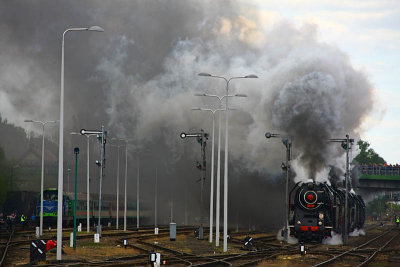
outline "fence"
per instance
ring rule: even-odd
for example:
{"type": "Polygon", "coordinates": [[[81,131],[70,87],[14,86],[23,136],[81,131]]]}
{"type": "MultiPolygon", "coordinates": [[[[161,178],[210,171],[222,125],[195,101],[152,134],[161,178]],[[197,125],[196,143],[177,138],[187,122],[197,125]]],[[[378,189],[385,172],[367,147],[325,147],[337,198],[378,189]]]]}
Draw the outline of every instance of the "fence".
{"type": "Polygon", "coordinates": [[[360,170],[362,174],[379,175],[400,175],[400,165],[396,164],[397,165],[385,165],[387,166],[379,165],[362,165],[360,166],[360,170]]]}

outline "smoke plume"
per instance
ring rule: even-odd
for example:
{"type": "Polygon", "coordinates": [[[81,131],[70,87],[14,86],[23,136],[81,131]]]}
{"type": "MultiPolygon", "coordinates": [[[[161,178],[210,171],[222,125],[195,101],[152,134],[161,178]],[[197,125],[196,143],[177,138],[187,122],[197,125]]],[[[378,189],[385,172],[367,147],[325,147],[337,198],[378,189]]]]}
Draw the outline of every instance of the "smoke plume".
{"type": "MultiPolygon", "coordinates": [[[[130,162],[141,156],[142,175],[148,179],[143,184],[144,196],[151,204],[155,166],[159,168],[160,184],[167,192],[159,199],[182,198],[183,189],[197,193],[198,187],[194,181],[199,177],[193,164],[199,159],[200,149],[195,141],[179,139],[179,132],[203,129],[211,134],[211,113],[191,111],[191,107],[220,108],[216,98],[196,97],[193,93],[202,92],[224,96],[226,84],[222,79],[197,76],[201,71],[228,77],[256,74],[259,79],[235,79],[230,82],[229,94],[245,93],[247,98],[229,98],[229,107],[236,109],[229,112],[229,161],[235,163],[229,175],[236,180],[245,179],[249,174],[261,177],[266,184],[274,184],[286,151],[280,142],[264,139],[265,131],[278,132],[292,137],[294,152],[309,178],[315,178],[316,174],[344,152],[328,143],[330,138],[342,138],[346,133],[355,134],[363,119],[373,107],[371,85],[366,76],[352,66],[347,55],[334,46],[317,41],[317,25],[296,26],[286,21],[278,22],[268,30],[261,27],[257,17],[248,10],[232,1],[87,1],[70,1],[52,2],[2,1],[0,11],[1,46],[0,61],[0,113],[11,122],[30,130],[40,131],[34,125],[22,123],[24,119],[58,120],[62,32],[67,28],[98,25],[105,29],[105,33],[71,32],[66,35],[65,56],[65,134],[82,128],[97,129],[104,124],[111,136],[131,139],[134,149],[130,149],[130,162]]],[[[67,159],[72,159],[72,147],[76,144],[84,145],[84,140],[72,136],[66,140],[67,159]]],[[[112,177],[115,170],[115,152],[110,151],[106,174],[112,177]]],[[[105,178],[105,191],[114,192],[115,179],[105,178]]],[[[129,164],[129,173],[136,173],[136,164],[129,164]]],[[[47,132],[57,137],[57,130],[55,126],[47,132]]],[[[209,140],[207,159],[211,158],[211,140],[209,140]]],[[[216,126],[220,115],[225,121],[225,113],[216,114],[216,126]]],[[[98,148],[93,146],[93,153],[98,153],[98,148]]],[[[283,198],[274,203],[284,203],[283,198]]]]}

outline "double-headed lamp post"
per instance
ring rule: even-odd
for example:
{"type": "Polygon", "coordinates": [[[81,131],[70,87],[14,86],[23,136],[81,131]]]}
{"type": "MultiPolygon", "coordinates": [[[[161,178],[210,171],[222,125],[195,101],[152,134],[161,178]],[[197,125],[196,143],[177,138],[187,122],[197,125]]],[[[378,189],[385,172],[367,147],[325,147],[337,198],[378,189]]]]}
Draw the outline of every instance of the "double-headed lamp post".
{"type": "Polygon", "coordinates": [[[98,26],[93,26],[88,28],[71,28],[64,31],[62,38],[62,49],[61,72],[61,81],[60,104],[60,118],[59,141],[59,157],[58,180],[58,193],[57,230],[57,251],[56,260],[62,260],[62,227],[63,193],[63,147],[64,143],[63,141],[64,137],[63,133],[64,129],[64,42],[66,33],[70,31],[91,31],[104,32],[104,29],[98,26]]]}
{"type": "Polygon", "coordinates": [[[216,109],[216,110],[201,108],[195,107],[197,108],[192,108],[192,110],[207,111],[211,112],[213,117],[212,124],[212,152],[211,179],[210,201],[210,227],[209,242],[212,243],[213,237],[212,238],[213,232],[213,208],[214,202],[213,204],[214,192],[214,139],[215,119],[215,113],[218,111],[222,111],[222,109],[216,109]]]}
{"type": "Polygon", "coordinates": [[[42,153],[41,172],[41,185],[40,189],[41,195],[40,214],[40,235],[43,235],[43,197],[44,177],[44,145],[45,129],[45,125],[48,123],[56,123],[57,121],[58,120],[48,121],[28,120],[24,120],[24,122],[38,123],[42,125],[42,153]]]}
{"type": "MultiPolygon", "coordinates": [[[[218,125],[219,125],[218,130],[218,146],[217,173],[217,178],[216,209],[216,246],[219,246],[220,228],[220,172],[221,174],[220,167],[220,155],[221,155],[220,151],[221,137],[221,116],[220,114],[218,125]]],[[[228,97],[248,97],[244,94],[226,95],[225,95],[221,97],[217,95],[208,94],[204,93],[196,93],[195,96],[216,97],[219,101],[219,110],[225,110],[223,109],[222,108],[222,102],[223,98],[228,97]]]]}
{"type": "MultiPolygon", "coordinates": [[[[116,140],[125,142],[125,172],[124,191],[124,231],[126,231],[127,221],[127,167],[128,161],[127,163],[128,153],[128,139],[117,138],[113,138],[110,140],[116,140]]],[[[139,213],[138,208],[139,210],[139,204],[137,204],[137,223],[139,220],[139,213]]],[[[119,173],[118,176],[117,195],[119,194],[119,173]]],[[[119,167],[119,152],[118,153],[118,169],[119,167]]],[[[119,205],[119,204],[119,200],[117,200],[118,204],[117,205],[119,205]]],[[[119,151],[119,146],[118,145],[118,149],[119,151]]],[[[116,198],[119,199],[119,196],[116,198]]],[[[119,210],[119,206],[118,206],[118,208],[119,210]]],[[[137,194],[138,196],[138,191],[137,194]]],[[[118,225],[117,228],[118,230],[118,225]]]]}
{"type": "MultiPolygon", "coordinates": [[[[226,252],[227,250],[227,231],[228,225],[227,227],[228,215],[228,204],[227,206],[228,198],[228,116],[229,118],[228,109],[229,111],[228,104],[228,97],[226,97],[226,107],[225,105],[226,111],[226,123],[225,128],[226,126],[225,137],[225,151],[224,174],[224,240],[223,251],[226,252]]],[[[229,79],[222,76],[212,75],[208,73],[199,73],[198,75],[200,76],[217,78],[222,79],[224,79],[226,83],[226,95],[229,95],[229,84],[231,80],[235,79],[254,78],[258,78],[257,76],[252,74],[250,75],[233,77],[229,78],[229,79]]]]}
{"type": "Polygon", "coordinates": [[[282,163],[282,165],[286,170],[286,180],[285,201],[285,210],[286,208],[285,217],[284,234],[284,238],[287,242],[288,232],[288,217],[289,213],[288,194],[288,189],[289,181],[290,169],[291,151],[292,141],[290,136],[282,136],[278,134],[267,132],[264,136],[268,139],[272,137],[281,137],[282,139],[282,143],[285,145],[286,149],[286,163],[284,167],[282,163]]]}

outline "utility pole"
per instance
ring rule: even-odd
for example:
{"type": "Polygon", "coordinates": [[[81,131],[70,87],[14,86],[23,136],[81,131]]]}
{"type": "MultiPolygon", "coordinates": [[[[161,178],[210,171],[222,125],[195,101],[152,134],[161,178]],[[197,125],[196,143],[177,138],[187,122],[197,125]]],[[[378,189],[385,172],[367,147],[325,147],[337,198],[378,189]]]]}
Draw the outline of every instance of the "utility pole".
{"type": "Polygon", "coordinates": [[[199,238],[200,240],[204,239],[203,230],[203,197],[204,183],[206,176],[206,140],[208,140],[208,138],[209,134],[204,132],[201,128],[200,133],[181,133],[180,136],[183,140],[187,137],[195,137],[197,140],[201,145],[202,166],[201,167],[202,173],[202,177],[200,178],[201,186],[200,217],[199,238]]]}
{"type": "Polygon", "coordinates": [[[99,205],[98,216],[97,235],[98,233],[101,238],[101,214],[102,194],[102,187],[103,177],[105,165],[105,152],[106,136],[107,132],[104,130],[104,126],[102,125],[100,131],[93,130],[89,130],[81,129],[80,132],[81,135],[90,135],[97,134],[97,136],[101,144],[101,155],[100,162],[96,162],[100,167],[100,172],[99,191],[99,205]]]}
{"type": "MultiPolygon", "coordinates": [[[[289,188],[290,166],[291,156],[292,138],[289,136],[283,136],[282,139],[282,143],[285,145],[286,149],[286,162],[285,166],[282,162],[282,169],[287,171],[286,172],[286,180],[285,201],[285,207],[286,211],[285,216],[285,220],[283,232],[284,240],[287,241],[288,239],[288,229],[289,207],[289,195],[288,197],[289,188]]],[[[268,139],[272,137],[281,137],[281,134],[279,134],[267,132],[264,136],[268,139]]]]}
{"type": "Polygon", "coordinates": [[[344,139],[331,139],[331,142],[340,142],[342,147],[342,148],[346,150],[346,160],[345,181],[345,191],[346,189],[345,196],[345,211],[344,226],[344,230],[342,234],[343,244],[346,245],[348,244],[348,213],[349,215],[348,208],[348,196],[349,190],[348,186],[349,182],[349,151],[354,141],[354,139],[350,139],[348,134],[346,134],[346,138],[344,139]]]}
{"type": "Polygon", "coordinates": [[[73,239],[73,249],[76,250],[76,236],[77,232],[76,230],[77,204],[77,184],[78,166],[78,159],[79,149],[80,148],[76,147],[74,149],[75,159],[76,157],[75,166],[75,180],[74,199],[74,220],[73,239]]]}

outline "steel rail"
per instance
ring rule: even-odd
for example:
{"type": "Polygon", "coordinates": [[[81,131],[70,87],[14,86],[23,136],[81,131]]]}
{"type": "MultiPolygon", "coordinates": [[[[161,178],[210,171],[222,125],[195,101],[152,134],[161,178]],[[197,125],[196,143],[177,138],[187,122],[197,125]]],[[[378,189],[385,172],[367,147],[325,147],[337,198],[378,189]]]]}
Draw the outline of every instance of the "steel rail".
{"type": "Polygon", "coordinates": [[[329,263],[334,261],[340,258],[349,253],[354,252],[358,249],[366,246],[376,240],[384,236],[393,230],[395,228],[392,228],[380,235],[359,246],[346,251],[332,258],[322,262],[315,265],[313,265],[313,267],[322,266],[329,263]]]}
{"type": "Polygon", "coordinates": [[[356,267],[358,267],[362,266],[372,260],[375,256],[375,255],[381,251],[395,238],[400,235],[400,232],[398,233],[387,241],[384,245],[379,248],[380,249],[375,250],[375,252],[363,262],[356,267]]]}
{"type": "Polygon", "coordinates": [[[9,236],[8,241],[5,246],[2,257],[0,262],[0,266],[3,266],[4,261],[7,254],[8,248],[10,244],[12,237],[14,233],[14,229],[13,229],[9,236]]]}

